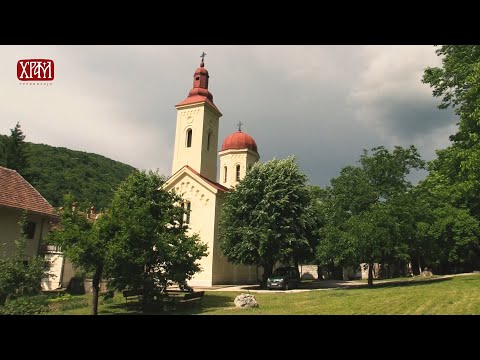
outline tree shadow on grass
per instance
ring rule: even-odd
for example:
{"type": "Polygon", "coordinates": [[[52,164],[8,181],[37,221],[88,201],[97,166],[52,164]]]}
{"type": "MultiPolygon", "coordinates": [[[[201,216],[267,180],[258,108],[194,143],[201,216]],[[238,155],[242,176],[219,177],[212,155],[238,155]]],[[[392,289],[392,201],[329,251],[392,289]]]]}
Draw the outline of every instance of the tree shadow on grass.
{"type": "Polygon", "coordinates": [[[99,314],[102,315],[142,315],[142,304],[137,301],[132,301],[128,303],[120,303],[106,304],[100,309],[99,314]]]}
{"type": "MultiPolygon", "coordinates": [[[[423,279],[408,280],[404,280],[380,282],[375,282],[375,280],[371,289],[382,288],[399,287],[416,286],[420,286],[440,282],[448,281],[453,279],[453,277],[443,277],[439,278],[423,279]]],[[[348,290],[369,289],[368,284],[364,284],[349,288],[342,288],[348,290]]]]}
{"type": "Polygon", "coordinates": [[[201,303],[171,304],[165,304],[159,303],[153,304],[149,304],[145,310],[143,311],[141,302],[135,301],[127,303],[118,303],[106,305],[101,311],[101,315],[194,315],[222,308],[234,307],[233,298],[226,296],[218,295],[211,293],[204,296],[201,303]]]}

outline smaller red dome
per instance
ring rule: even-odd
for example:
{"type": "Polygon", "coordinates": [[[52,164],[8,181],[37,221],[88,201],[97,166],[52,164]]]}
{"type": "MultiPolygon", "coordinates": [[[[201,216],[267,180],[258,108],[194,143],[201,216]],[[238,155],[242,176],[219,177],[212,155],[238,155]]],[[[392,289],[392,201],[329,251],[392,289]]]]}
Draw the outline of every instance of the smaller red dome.
{"type": "Polygon", "coordinates": [[[249,149],[258,152],[256,143],[254,139],[249,135],[240,130],[226,137],[222,145],[221,151],[233,149],[249,149]]]}

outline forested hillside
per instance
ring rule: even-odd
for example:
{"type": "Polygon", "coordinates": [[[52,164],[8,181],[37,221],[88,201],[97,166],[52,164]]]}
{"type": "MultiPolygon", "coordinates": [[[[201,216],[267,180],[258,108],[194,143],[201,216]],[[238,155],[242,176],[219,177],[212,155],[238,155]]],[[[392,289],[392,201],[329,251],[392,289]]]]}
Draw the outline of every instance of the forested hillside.
{"type": "MultiPolygon", "coordinates": [[[[54,206],[61,206],[64,194],[71,192],[82,205],[94,205],[99,209],[106,207],[117,185],[127,177],[136,168],[97,154],[76,151],[61,147],[55,147],[43,144],[36,144],[25,142],[25,153],[27,158],[26,167],[22,175],[54,206]]],[[[5,142],[7,136],[0,135],[0,142],[5,142]]]]}

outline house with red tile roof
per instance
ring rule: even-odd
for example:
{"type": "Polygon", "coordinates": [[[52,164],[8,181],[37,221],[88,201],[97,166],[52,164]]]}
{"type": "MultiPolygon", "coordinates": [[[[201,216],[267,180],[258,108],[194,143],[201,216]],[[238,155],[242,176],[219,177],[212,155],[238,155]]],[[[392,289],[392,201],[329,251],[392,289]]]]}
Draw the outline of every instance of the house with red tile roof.
{"type": "Polygon", "coordinates": [[[26,261],[37,256],[41,256],[51,263],[50,271],[55,277],[42,280],[43,289],[54,289],[62,286],[71,277],[68,273],[73,271],[70,266],[67,270],[66,262],[62,252],[57,247],[45,244],[44,240],[53,225],[58,219],[53,207],[37,190],[16,171],[0,166],[0,256],[13,256],[16,251],[15,241],[22,235],[19,223],[24,213],[26,217],[25,235],[27,239],[24,255],[26,261]]]}

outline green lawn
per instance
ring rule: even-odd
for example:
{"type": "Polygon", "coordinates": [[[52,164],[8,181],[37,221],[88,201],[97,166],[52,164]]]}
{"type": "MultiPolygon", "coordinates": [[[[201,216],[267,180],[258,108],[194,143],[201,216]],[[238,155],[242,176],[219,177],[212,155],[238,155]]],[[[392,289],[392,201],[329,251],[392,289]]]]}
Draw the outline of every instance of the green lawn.
{"type": "MultiPolygon", "coordinates": [[[[373,288],[318,290],[295,293],[257,293],[253,292],[259,304],[259,309],[236,309],[233,303],[234,298],[241,292],[215,291],[206,291],[202,305],[189,309],[166,312],[156,312],[160,314],[232,314],[281,314],[285,315],[310,314],[480,314],[480,274],[467,275],[429,282],[424,279],[413,280],[397,283],[380,282],[373,288]]],[[[117,295],[106,303],[102,300],[99,309],[99,314],[141,314],[137,304],[133,303],[126,305],[121,295],[117,295]]],[[[88,303],[90,295],[75,296],[59,305],[58,310],[49,314],[90,314],[88,303]]]]}

